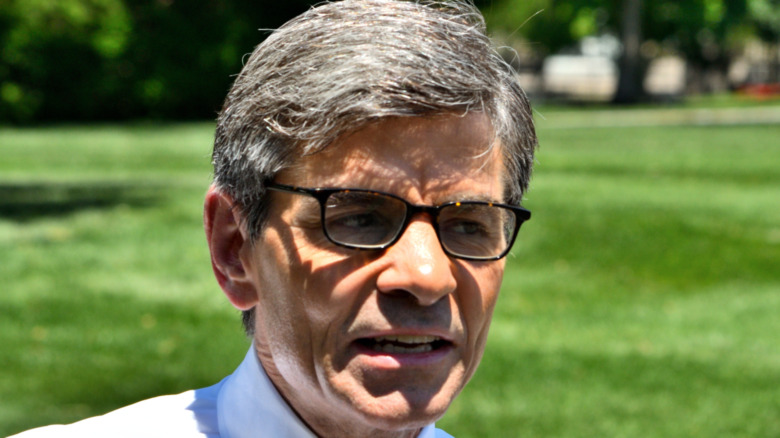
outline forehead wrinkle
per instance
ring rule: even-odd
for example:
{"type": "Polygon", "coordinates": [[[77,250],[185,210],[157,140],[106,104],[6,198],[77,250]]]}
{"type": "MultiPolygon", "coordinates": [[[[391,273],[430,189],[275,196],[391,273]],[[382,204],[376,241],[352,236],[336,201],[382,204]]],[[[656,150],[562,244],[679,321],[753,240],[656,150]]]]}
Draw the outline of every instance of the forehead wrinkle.
{"type": "Polygon", "coordinates": [[[410,165],[410,160],[401,159],[396,163],[381,160],[381,167],[373,157],[362,152],[343,161],[343,168],[354,168],[362,171],[350,175],[349,179],[326,185],[335,187],[372,189],[391,193],[414,202],[422,202],[436,204],[458,200],[500,201],[503,193],[503,165],[500,159],[500,153],[495,147],[486,152],[475,156],[465,157],[454,164],[424,157],[415,157],[416,162],[410,165]]]}
{"type": "MultiPolygon", "coordinates": [[[[445,195],[451,188],[457,192],[447,195],[463,199],[464,193],[484,198],[488,190],[490,200],[503,197],[503,188],[494,189],[495,181],[500,181],[504,171],[500,144],[488,119],[484,114],[474,112],[464,116],[450,114],[431,117],[384,119],[347,134],[319,153],[305,156],[296,163],[295,167],[286,172],[291,178],[288,183],[306,186],[360,188],[379,190],[410,198],[414,202],[421,202],[423,197],[445,195]],[[474,189],[476,180],[487,181],[485,187],[474,189]]],[[[445,202],[454,199],[428,199],[427,201],[445,202]]]]}
{"type": "Polygon", "coordinates": [[[464,165],[450,172],[436,172],[431,176],[424,174],[421,180],[422,191],[436,196],[428,201],[436,204],[455,201],[470,200],[492,202],[502,202],[504,197],[504,165],[499,145],[491,145],[483,152],[477,155],[463,158],[464,165]],[[441,178],[442,173],[449,177],[441,178]]]}

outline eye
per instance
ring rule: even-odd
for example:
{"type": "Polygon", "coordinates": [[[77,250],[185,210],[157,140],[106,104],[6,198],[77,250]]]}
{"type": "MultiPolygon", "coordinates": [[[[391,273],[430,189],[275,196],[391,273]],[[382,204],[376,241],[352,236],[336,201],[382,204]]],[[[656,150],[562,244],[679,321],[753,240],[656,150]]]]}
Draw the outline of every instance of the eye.
{"type": "Polygon", "coordinates": [[[496,217],[497,210],[488,206],[480,204],[459,204],[445,208],[440,216],[440,228],[448,233],[464,237],[482,237],[491,236],[499,230],[501,222],[499,217],[496,217]]]}
{"type": "Polygon", "coordinates": [[[467,203],[465,204],[456,204],[446,207],[441,211],[439,228],[443,246],[453,254],[475,257],[490,257],[501,253],[506,247],[507,241],[504,235],[504,230],[507,216],[503,213],[503,209],[490,204],[476,203],[467,203]]]}
{"type": "Polygon", "coordinates": [[[470,220],[457,219],[459,220],[451,220],[445,225],[448,232],[462,235],[479,236],[484,236],[490,233],[486,225],[486,224],[470,220]]]}
{"type": "Polygon", "coordinates": [[[360,191],[345,191],[331,195],[325,207],[325,230],[331,240],[344,245],[365,248],[381,247],[393,239],[403,222],[405,215],[405,204],[397,199],[372,192],[360,191]]]}
{"type": "Polygon", "coordinates": [[[339,208],[328,211],[325,226],[327,232],[331,239],[339,243],[347,245],[367,248],[377,246],[381,246],[393,238],[394,226],[382,212],[362,206],[351,206],[347,208],[339,208]]]}
{"type": "Polygon", "coordinates": [[[362,211],[350,212],[341,212],[337,214],[329,214],[327,223],[328,227],[341,227],[357,229],[373,227],[379,227],[383,226],[382,219],[374,212],[368,212],[361,210],[362,211]]]}

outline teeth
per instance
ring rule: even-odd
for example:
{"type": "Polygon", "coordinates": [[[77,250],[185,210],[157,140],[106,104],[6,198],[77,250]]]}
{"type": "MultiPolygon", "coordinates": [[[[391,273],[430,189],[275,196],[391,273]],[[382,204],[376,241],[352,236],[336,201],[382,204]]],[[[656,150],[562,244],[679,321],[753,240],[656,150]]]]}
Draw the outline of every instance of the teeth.
{"type": "Polygon", "coordinates": [[[422,353],[432,351],[433,347],[432,343],[440,340],[439,336],[422,335],[418,336],[408,335],[391,335],[374,338],[373,350],[377,352],[404,354],[422,353]]]}
{"type": "Polygon", "coordinates": [[[391,344],[374,344],[373,349],[374,351],[387,353],[398,354],[405,354],[422,353],[432,351],[433,349],[432,345],[428,344],[422,344],[412,347],[402,347],[397,345],[391,344]]]}
{"type": "Polygon", "coordinates": [[[419,336],[405,335],[395,336],[391,335],[389,336],[385,336],[374,338],[378,342],[398,342],[406,344],[421,344],[435,342],[441,339],[437,336],[423,335],[419,336]]]}

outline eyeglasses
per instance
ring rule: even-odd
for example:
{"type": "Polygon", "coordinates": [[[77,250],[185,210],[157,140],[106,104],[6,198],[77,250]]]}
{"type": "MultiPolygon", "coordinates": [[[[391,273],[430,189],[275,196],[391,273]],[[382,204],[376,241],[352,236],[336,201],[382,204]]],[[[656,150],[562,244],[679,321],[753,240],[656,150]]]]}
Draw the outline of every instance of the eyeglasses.
{"type": "Polygon", "coordinates": [[[497,203],[477,201],[467,201],[451,202],[436,206],[416,205],[394,195],[370,190],[338,188],[306,188],[273,183],[267,185],[268,189],[284,192],[311,196],[320,203],[322,231],[329,241],[339,246],[362,250],[377,250],[387,248],[397,242],[414,216],[423,213],[429,214],[443,251],[449,256],[467,260],[487,261],[503,258],[510,250],[521,224],[530,218],[532,212],[520,207],[497,203]]]}

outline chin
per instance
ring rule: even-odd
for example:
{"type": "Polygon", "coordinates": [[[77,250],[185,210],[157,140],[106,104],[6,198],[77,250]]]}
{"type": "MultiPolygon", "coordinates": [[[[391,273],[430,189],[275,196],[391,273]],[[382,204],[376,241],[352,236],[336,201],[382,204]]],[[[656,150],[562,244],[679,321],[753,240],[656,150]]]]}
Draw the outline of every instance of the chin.
{"type": "Polygon", "coordinates": [[[364,422],[373,429],[386,431],[388,432],[415,431],[420,429],[439,420],[445,413],[446,409],[434,413],[430,412],[411,412],[403,414],[394,414],[385,409],[385,412],[364,412],[364,422]]]}
{"type": "Polygon", "coordinates": [[[432,397],[414,393],[397,391],[378,397],[373,397],[355,406],[363,417],[363,421],[376,429],[390,431],[416,430],[435,422],[439,420],[446,412],[454,398],[456,394],[443,394],[439,392],[432,397]]]}
{"type": "Polygon", "coordinates": [[[407,369],[379,370],[368,367],[348,367],[328,380],[332,400],[340,399],[339,404],[355,424],[361,424],[376,431],[397,432],[418,430],[439,420],[446,412],[450,405],[465,385],[470,375],[461,364],[447,364],[446,372],[439,370],[431,371],[422,366],[418,369],[407,369]]]}

